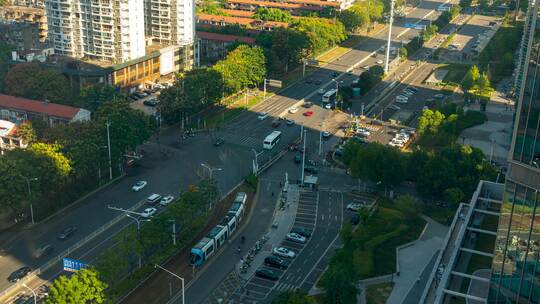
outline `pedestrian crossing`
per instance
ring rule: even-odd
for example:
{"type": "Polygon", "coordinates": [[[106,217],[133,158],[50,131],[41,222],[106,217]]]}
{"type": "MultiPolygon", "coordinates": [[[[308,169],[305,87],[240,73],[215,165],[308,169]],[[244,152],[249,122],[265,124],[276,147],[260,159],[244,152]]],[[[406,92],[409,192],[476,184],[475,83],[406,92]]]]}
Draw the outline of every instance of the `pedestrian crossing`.
{"type": "Polygon", "coordinates": [[[287,290],[296,291],[298,288],[299,290],[299,287],[293,284],[285,283],[278,283],[274,289],[275,290],[280,292],[289,291],[287,290]]]}

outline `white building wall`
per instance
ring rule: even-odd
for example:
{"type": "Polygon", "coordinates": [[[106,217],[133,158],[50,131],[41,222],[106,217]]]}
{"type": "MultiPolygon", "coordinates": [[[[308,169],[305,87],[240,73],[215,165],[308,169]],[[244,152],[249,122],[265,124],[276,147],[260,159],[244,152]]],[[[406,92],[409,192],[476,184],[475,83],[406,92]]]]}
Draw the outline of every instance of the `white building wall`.
{"type": "Polygon", "coordinates": [[[177,25],[176,34],[177,32],[176,43],[178,45],[184,45],[193,44],[195,36],[195,9],[194,0],[176,0],[177,8],[177,12],[176,16],[177,20],[176,27],[177,25]]]}
{"type": "Polygon", "coordinates": [[[144,13],[144,6],[142,0],[121,0],[119,5],[120,27],[120,47],[122,56],[121,60],[124,61],[130,60],[141,57],[145,55],[145,36],[144,13]]]}

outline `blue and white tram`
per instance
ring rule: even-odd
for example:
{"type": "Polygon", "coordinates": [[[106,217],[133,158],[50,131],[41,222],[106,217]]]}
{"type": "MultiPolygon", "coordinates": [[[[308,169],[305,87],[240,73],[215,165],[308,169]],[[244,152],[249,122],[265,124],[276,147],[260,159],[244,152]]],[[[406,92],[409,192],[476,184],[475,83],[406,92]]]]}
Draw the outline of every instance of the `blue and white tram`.
{"type": "Polygon", "coordinates": [[[236,197],[226,216],[222,220],[219,225],[213,228],[206,237],[205,237],[195,246],[191,249],[190,260],[191,264],[195,266],[200,266],[202,265],[225,244],[227,239],[236,231],[245,213],[245,206],[247,199],[247,194],[243,192],[239,192],[236,197]]]}
{"type": "Polygon", "coordinates": [[[205,261],[209,259],[213,255],[215,251],[214,244],[214,240],[205,236],[195,247],[192,248],[190,256],[190,261],[192,265],[199,266],[203,265],[205,261]]]}

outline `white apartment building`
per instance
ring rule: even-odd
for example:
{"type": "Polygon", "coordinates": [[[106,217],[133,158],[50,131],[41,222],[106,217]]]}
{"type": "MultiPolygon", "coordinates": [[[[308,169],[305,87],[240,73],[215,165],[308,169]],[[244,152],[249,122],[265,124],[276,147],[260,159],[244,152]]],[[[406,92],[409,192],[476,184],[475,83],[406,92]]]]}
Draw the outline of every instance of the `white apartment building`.
{"type": "Polygon", "coordinates": [[[118,63],[125,62],[145,55],[144,5],[142,0],[45,0],[46,13],[48,18],[49,36],[50,41],[54,48],[56,54],[72,57],[118,63]]]}
{"type": "Polygon", "coordinates": [[[146,17],[146,32],[147,36],[152,37],[154,42],[167,46],[171,45],[184,46],[193,44],[195,36],[195,8],[193,0],[144,0],[146,17]]]}

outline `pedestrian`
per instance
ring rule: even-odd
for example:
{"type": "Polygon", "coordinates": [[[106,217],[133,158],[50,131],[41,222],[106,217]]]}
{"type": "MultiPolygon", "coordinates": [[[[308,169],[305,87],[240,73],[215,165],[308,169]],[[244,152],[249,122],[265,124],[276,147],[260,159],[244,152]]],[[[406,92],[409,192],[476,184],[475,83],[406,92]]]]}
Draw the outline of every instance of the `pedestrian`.
{"type": "Polygon", "coordinates": [[[287,203],[287,210],[290,206],[290,203],[287,203]]]}
{"type": "Polygon", "coordinates": [[[271,194],[272,198],[274,196],[274,192],[272,192],[271,194]]]}
{"type": "Polygon", "coordinates": [[[282,182],[280,180],[279,185],[281,188],[282,186],[282,182]]]}

